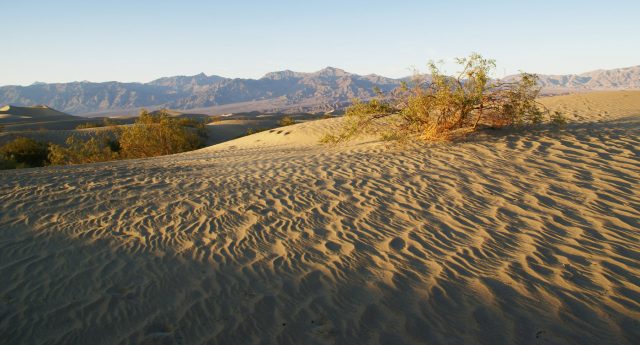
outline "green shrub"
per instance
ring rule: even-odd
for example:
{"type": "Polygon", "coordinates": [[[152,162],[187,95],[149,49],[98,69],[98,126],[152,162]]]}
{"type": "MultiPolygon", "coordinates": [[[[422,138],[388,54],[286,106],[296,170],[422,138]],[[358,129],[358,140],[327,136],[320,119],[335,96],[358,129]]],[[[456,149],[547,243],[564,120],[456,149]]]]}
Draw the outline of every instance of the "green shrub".
{"type": "Polygon", "coordinates": [[[13,140],[1,146],[0,147],[0,165],[4,168],[36,167],[43,166],[48,162],[47,156],[48,152],[46,143],[41,142],[25,137],[18,137],[13,140]]]}

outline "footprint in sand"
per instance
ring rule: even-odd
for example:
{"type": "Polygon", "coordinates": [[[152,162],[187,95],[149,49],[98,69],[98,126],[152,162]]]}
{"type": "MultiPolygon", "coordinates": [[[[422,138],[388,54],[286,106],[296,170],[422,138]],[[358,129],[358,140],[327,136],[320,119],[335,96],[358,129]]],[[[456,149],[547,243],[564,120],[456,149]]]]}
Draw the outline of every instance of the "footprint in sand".
{"type": "Polygon", "coordinates": [[[397,251],[401,251],[405,246],[405,241],[401,238],[397,237],[390,241],[389,246],[393,249],[397,251]]]}
{"type": "Polygon", "coordinates": [[[334,252],[339,252],[341,248],[341,245],[335,242],[331,241],[327,241],[325,244],[326,248],[334,252]]]}

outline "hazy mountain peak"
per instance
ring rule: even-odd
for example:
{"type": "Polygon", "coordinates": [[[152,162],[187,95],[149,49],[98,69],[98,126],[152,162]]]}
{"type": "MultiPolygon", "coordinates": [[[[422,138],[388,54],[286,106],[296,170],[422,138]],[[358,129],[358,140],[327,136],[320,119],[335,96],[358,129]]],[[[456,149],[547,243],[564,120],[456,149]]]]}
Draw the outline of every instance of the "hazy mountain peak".
{"type": "Polygon", "coordinates": [[[290,70],[284,70],[282,71],[270,72],[264,75],[261,79],[281,80],[284,79],[293,78],[297,78],[301,77],[302,73],[295,72],[290,70]]]}
{"type": "Polygon", "coordinates": [[[192,76],[176,76],[159,78],[148,83],[149,85],[169,87],[177,91],[181,90],[190,92],[194,91],[194,88],[211,85],[227,79],[216,75],[209,76],[202,72],[192,76]]]}
{"type": "Polygon", "coordinates": [[[326,77],[341,77],[351,75],[351,74],[341,69],[329,66],[328,66],[314,73],[313,74],[313,75],[326,77]]]}
{"type": "MultiPolygon", "coordinates": [[[[600,69],[579,74],[557,75],[549,75],[539,74],[539,85],[543,87],[543,91],[560,90],[594,90],[617,89],[636,89],[640,88],[640,65],[628,67],[608,70],[600,69]]],[[[517,77],[517,75],[505,77],[504,80],[511,80],[517,77]]]]}

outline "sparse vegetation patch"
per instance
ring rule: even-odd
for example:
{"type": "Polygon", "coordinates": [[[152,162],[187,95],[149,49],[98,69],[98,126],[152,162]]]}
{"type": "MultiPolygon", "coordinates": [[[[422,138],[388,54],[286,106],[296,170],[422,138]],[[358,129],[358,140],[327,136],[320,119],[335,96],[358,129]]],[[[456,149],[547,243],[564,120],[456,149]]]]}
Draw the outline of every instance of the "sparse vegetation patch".
{"type": "Polygon", "coordinates": [[[292,125],[297,123],[293,117],[289,116],[284,116],[279,122],[279,126],[287,126],[292,125]]]}
{"type": "Polygon", "coordinates": [[[13,140],[1,146],[0,147],[0,169],[6,169],[25,168],[43,166],[48,163],[48,151],[47,144],[25,137],[18,137],[13,140]]]}
{"type": "Polygon", "coordinates": [[[328,143],[346,141],[361,133],[372,133],[391,140],[418,138],[426,140],[447,140],[468,134],[482,127],[500,128],[510,126],[522,127],[546,122],[563,123],[565,118],[559,113],[550,111],[536,100],[541,89],[536,85],[537,78],[534,74],[522,73],[517,80],[510,82],[492,80],[489,75],[495,68],[495,61],[483,58],[480,54],[472,54],[468,57],[456,59],[456,63],[462,68],[454,77],[443,74],[439,65],[433,62],[429,63],[430,76],[416,75],[411,84],[403,83],[400,88],[387,95],[377,90],[379,96],[369,101],[354,100],[352,105],[346,110],[344,125],[338,132],[326,135],[322,141],[328,143]]]}
{"type": "MultiPolygon", "coordinates": [[[[116,127],[112,131],[97,133],[87,139],[83,139],[77,135],[73,135],[67,138],[64,145],[41,142],[24,137],[19,137],[0,147],[0,169],[7,169],[53,165],[82,164],[122,159],[150,157],[178,153],[196,149],[203,147],[207,137],[204,122],[186,118],[173,118],[162,112],[151,114],[143,110],[133,125],[122,127],[116,127]]],[[[112,126],[114,122],[104,121],[97,127],[112,126]]],[[[93,128],[86,125],[82,128],[93,128]]]]}

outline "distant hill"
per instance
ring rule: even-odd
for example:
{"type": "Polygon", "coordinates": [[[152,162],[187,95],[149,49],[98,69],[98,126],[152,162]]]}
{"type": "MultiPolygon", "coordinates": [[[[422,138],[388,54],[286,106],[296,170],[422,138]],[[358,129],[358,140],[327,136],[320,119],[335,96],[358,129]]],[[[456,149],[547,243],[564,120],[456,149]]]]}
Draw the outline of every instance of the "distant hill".
{"type": "MultiPolygon", "coordinates": [[[[233,79],[212,75],[178,76],[161,78],[148,83],[134,83],[106,82],[101,83],[79,82],[47,84],[39,83],[27,86],[0,86],[0,104],[30,105],[43,104],[74,114],[99,114],[108,115],[120,112],[134,112],[143,107],[151,109],[168,108],[182,110],[196,110],[200,112],[219,113],[257,110],[262,111],[312,112],[329,111],[343,107],[353,98],[369,98],[375,95],[373,88],[377,87],[384,91],[389,91],[397,87],[402,79],[394,79],[376,75],[361,76],[336,68],[329,67],[313,73],[302,73],[288,70],[268,73],[260,79],[233,79]]],[[[640,66],[610,70],[600,70],[577,75],[540,75],[540,84],[550,93],[595,90],[631,89],[640,88],[640,66]]]]}
{"type": "Polygon", "coordinates": [[[244,103],[242,110],[279,110],[283,109],[308,110],[331,110],[356,97],[366,98],[374,95],[373,90],[376,86],[387,92],[400,84],[398,80],[374,75],[364,76],[355,75],[336,68],[329,67],[314,73],[303,73],[288,71],[272,72],[259,79],[232,79],[201,74],[193,76],[180,76],[163,78],[147,83],[130,83],[108,82],[101,83],[81,82],[46,84],[37,84],[26,86],[8,86],[0,87],[0,104],[17,104],[21,105],[44,104],[75,114],[92,113],[119,110],[137,109],[142,107],[155,108],[167,108],[183,110],[221,106],[239,103],[244,103]],[[252,109],[251,103],[255,103],[261,109],[252,109]]]}
{"type": "Polygon", "coordinates": [[[38,122],[47,121],[72,120],[78,119],[78,117],[53,109],[47,106],[41,105],[24,107],[7,105],[0,108],[0,123],[38,122]]]}
{"type": "MultiPolygon", "coordinates": [[[[631,89],[640,89],[640,65],[631,67],[607,70],[598,70],[579,74],[557,75],[538,75],[539,79],[539,84],[543,87],[543,91],[550,92],[556,90],[563,91],[608,90],[631,89]]],[[[504,79],[511,79],[516,76],[510,76],[504,79]]]]}

